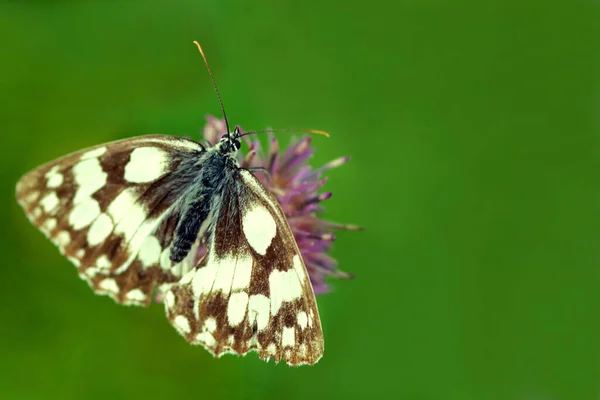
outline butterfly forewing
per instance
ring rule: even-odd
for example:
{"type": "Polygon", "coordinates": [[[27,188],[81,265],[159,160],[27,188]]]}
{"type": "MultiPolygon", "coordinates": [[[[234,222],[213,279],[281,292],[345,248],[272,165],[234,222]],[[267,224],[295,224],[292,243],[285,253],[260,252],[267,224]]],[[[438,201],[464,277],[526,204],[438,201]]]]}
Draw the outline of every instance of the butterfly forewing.
{"type": "Polygon", "coordinates": [[[81,276],[87,280],[96,292],[109,295],[119,302],[130,304],[149,304],[154,285],[179,279],[178,272],[190,270],[192,257],[188,257],[177,266],[173,266],[168,257],[168,249],[179,211],[174,206],[193,177],[189,175],[189,167],[205,150],[194,141],[163,135],[151,135],[114,142],[79,151],[44,165],[26,174],[17,184],[17,198],[31,221],[44,232],[77,267],[81,276]]]}
{"type": "Polygon", "coordinates": [[[255,349],[263,359],[285,360],[289,365],[315,364],[323,354],[323,337],[317,308],[312,287],[300,253],[286,219],[276,199],[249,171],[241,169],[236,172],[235,183],[226,188],[221,199],[215,199],[215,213],[208,231],[208,253],[202,261],[167,292],[165,304],[169,320],[189,342],[202,345],[217,356],[227,353],[243,354],[255,349]]]}

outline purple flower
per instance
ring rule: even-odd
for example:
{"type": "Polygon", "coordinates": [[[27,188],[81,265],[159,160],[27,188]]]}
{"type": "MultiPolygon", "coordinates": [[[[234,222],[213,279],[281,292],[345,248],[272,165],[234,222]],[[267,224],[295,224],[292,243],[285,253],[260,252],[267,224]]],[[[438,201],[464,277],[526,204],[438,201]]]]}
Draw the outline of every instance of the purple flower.
{"type": "MultiPolygon", "coordinates": [[[[337,229],[360,230],[357,226],[339,224],[321,219],[317,216],[323,209],[321,202],[331,197],[331,192],[318,193],[327,179],[322,175],[328,170],[346,163],[350,157],[342,157],[334,160],[315,170],[307,163],[315,151],[310,146],[311,137],[307,136],[292,141],[291,145],[284,152],[280,152],[278,141],[274,136],[269,137],[270,144],[265,153],[262,148],[260,142],[256,137],[252,140],[247,136],[243,136],[250,149],[245,155],[240,151],[237,156],[242,167],[265,168],[271,177],[260,171],[254,173],[261,183],[275,195],[287,217],[309,274],[313,288],[316,294],[328,292],[329,288],[325,281],[327,275],[345,279],[353,276],[337,269],[337,261],[327,254],[335,237],[332,232],[337,229]]],[[[226,133],[225,121],[208,115],[204,131],[204,139],[213,145],[226,133]]],[[[198,250],[198,259],[206,253],[205,247],[198,250]]]]}

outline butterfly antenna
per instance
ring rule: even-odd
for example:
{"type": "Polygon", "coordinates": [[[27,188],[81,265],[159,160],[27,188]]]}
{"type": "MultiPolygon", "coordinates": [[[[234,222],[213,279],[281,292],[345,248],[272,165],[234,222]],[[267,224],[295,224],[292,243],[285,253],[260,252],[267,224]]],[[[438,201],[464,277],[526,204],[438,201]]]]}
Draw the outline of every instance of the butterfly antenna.
{"type": "Polygon", "coordinates": [[[268,130],[254,131],[250,132],[246,132],[238,136],[240,137],[254,134],[265,133],[278,133],[282,132],[287,133],[309,133],[321,135],[326,137],[330,137],[329,133],[326,132],[321,130],[306,129],[294,130],[296,129],[284,130],[280,130],[266,129],[268,130]]]}
{"type": "Polygon", "coordinates": [[[226,125],[227,131],[227,135],[231,134],[230,133],[228,121],[218,88],[216,84],[214,79],[206,57],[202,48],[198,41],[194,41],[193,43],[198,47],[198,49],[202,56],[204,61],[210,77],[217,96],[219,101],[224,120],[226,125]]]}

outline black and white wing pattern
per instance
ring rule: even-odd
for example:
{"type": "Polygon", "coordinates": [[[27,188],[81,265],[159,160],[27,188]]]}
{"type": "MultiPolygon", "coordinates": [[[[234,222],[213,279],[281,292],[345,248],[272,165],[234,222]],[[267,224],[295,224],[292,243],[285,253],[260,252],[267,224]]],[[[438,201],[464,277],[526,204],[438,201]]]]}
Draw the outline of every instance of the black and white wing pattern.
{"type": "Polygon", "coordinates": [[[151,301],[154,287],[164,283],[176,282],[182,275],[193,267],[194,250],[183,260],[176,264],[169,259],[169,248],[179,217],[178,208],[174,206],[193,178],[189,167],[206,151],[201,145],[191,140],[163,135],[150,135],[118,141],[85,149],[41,166],[25,175],[17,184],[17,198],[31,222],[41,229],[77,267],[81,277],[87,280],[95,292],[109,295],[119,303],[145,305],[151,301]]]}
{"type": "Polygon", "coordinates": [[[166,292],[165,303],[168,318],[174,326],[190,343],[202,345],[217,357],[226,353],[243,354],[253,350],[263,359],[285,360],[290,365],[315,364],[323,355],[323,336],[314,293],[301,255],[285,216],[275,197],[246,169],[237,169],[232,184],[226,186],[219,199],[214,199],[207,235],[208,253],[195,269],[191,270],[166,292]]]}
{"type": "Polygon", "coordinates": [[[248,170],[240,168],[235,156],[240,147],[238,128],[233,133],[223,136],[218,144],[208,149],[191,140],[161,135],[144,136],[105,144],[80,151],[44,165],[25,175],[17,184],[17,198],[31,221],[44,232],[77,267],[79,273],[97,293],[109,295],[119,303],[148,305],[157,286],[163,294],[167,315],[171,323],[189,342],[202,345],[217,357],[228,352],[242,355],[256,350],[263,359],[283,360],[291,365],[315,364],[323,355],[323,336],[313,289],[299,249],[286,218],[275,197],[248,170]],[[200,243],[206,246],[208,252],[198,264],[194,263],[200,243]]]}

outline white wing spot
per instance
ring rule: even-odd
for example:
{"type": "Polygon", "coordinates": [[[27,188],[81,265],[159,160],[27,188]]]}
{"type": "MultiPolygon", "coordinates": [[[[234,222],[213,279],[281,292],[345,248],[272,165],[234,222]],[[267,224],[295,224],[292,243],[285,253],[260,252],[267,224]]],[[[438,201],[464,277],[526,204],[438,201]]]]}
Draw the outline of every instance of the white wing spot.
{"type": "Polygon", "coordinates": [[[97,269],[90,267],[91,268],[87,268],[84,272],[84,275],[81,277],[84,278],[87,276],[87,277],[92,278],[98,273],[97,269]]]}
{"type": "Polygon", "coordinates": [[[73,200],[73,204],[77,204],[88,198],[106,184],[108,174],[102,170],[101,164],[97,158],[86,159],[81,161],[73,167],[74,180],[78,186],[78,188],[73,200]]]}
{"type": "Polygon", "coordinates": [[[231,257],[227,257],[217,261],[216,278],[214,281],[214,286],[212,287],[212,291],[221,290],[224,294],[228,294],[231,289],[235,267],[236,259],[231,257]]]}
{"type": "Polygon", "coordinates": [[[202,147],[197,143],[191,140],[182,138],[174,137],[168,137],[167,139],[161,138],[144,138],[143,141],[145,143],[155,143],[163,145],[167,147],[177,147],[182,150],[187,151],[194,151],[199,152],[203,151],[202,147]]]}
{"type": "Polygon", "coordinates": [[[108,148],[104,146],[93,150],[91,150],[85,153],[81,156],[80,160],[84,160],[93,158],[97,158],[101,156],[106,153],[107,149],[108,148]]]}
{"type": "Polygon", "coordinates": [[[125,180],[132,183],[145,183],[154,181],[163,175],[168,165],[168,156],[164,151],[157,147],[141,147],[135,149],[131,152],[130,159],[126,166],[125,165],[124,176],[125,180]]]}
{"type": "Polygon", "coordinates": [[[59,248],[63,249],[69,244],[71,240],[70,235],[68,231],[60,231],[57,235],[55,239],[56,244],[60,247],[59,248]]]}
{"type": "Polygon", "coordinates": [[[148,235],[145,239],[141,247],[139,252],[138,257],[143,267],[147,268],[159,262],[160,255],[162,250],[158,239],[152,235],[148,235]]]}
{"type": "Polygon", "coordinates": [[[144,302],[146,299],[146,294],[141,290],[137,288],[131,290],[126,294],[126,298],[131,301],[138,302],[144,302]]]}
{"type": "Polygon", "coordinates": [[[111,219],[107,214],[101,213],[92,224],[89,229],[87,235],[87,241],[90,246],[95,246],[101,243],[106,240],[113,230],[114,226],[111,219]]]}
{"type": "Polygon", "coordinates": [[[275,343],[270,343],[267,347],[267,353],[271,354],[275,354],[277,350],[275,343]]]}
{"type": "Polygon", "coordinates": [[[57,220],[54,218],[49,218],[44,222],[43,227],[49,234],[57,225],[57,220]]]}
{"type": "MultiPolygon", "coordinates": [[[[129,247],[136,251],[140,249],[145,239],[150,235],[152,231],[154,231],[156,227],[160,221],[155,219],[148,219],[143,222],[138,228],[129,243],[129,247]]],[[[159,252],[156,257],[156,263],[160,255],[159,252]]]]}
{"type": "Polygon", "coordinates": [[[233,277],[232,290],[241,289],[245,289],[249,288],[252,270],[253,260],[251,256],[248,255],[244,256],[240,256],[236,262],[234,275],[233,277]]]}
{"type": "Polygon", "coordinates": [[[76,230],[82,229],[92,223],[100,214],[100,205],[95,199],[91,198],[87,198],[86,200],[76,205],[73,209],[69,215],[68,223],[76,230]]]}
{"type": "Polygon", "coordinates": [[[40,193],[41,192],[35,191],[34,191],[24,197],[24,202],[28,204],[34,202],[39,197],[40,193]]]}
{"type": "Polygon", "coordinates": [[[190,332],[190,325],[188,320],[185,316],[181,315],[177,315],[174,319],[174,324],[177,329],[181,332],[185,333],[186,334],[190,332]]]}
{"type": "Polygon", "coordinates": [[[170,259],[170,248],[167,248],[161,253],[160,258],[160,267],[165,270],[169,270],[171,267],[172,262],[170,259]]]}
{"type": "Polygon", "coordinates": [[[104,254],[103,254],[99,256],[96,261],[96,266],[100,269],[110,269],[111,267],[111,263],[107,256],[104,254]]]}
{"type": "MultiPolygon", "coordinates": [[[[196,270],[192,270],[183,276],[179,282],[180,285],[191,281],[192,291],[195,297],[197,297],[210,292],[216,275],[216,265],[207,265],[196,270]]],[[[199,302],[196,302],[194,310],[196,318],[199,318],[199,302]]]]}
{"type": "Polygon", "coordinates": [[[78,250],[77,251],[75,255],[80,259],[83,258],[85,254],[85,250],[84,249],[80,249],[78,250]]]}
{"type": "Polygon", "coordinates": [[[36,207],[32,212],[32,214],[34,218],[38,218],[42,215],[42,211],[40,207],[36,207]]]}
{"type": "MultiPolygon", "coordinates": [[[[191,282],[191,286],[193,294],[198,297],[214,291],[221,290],[224,294],[228,294],[231,289],[235,267],[236,258],[228,257],[221,259],[214,259],[214,243],[213,241],[209,254],[209,258],[204,266],[197,269],[192,269],[182,277],[178,284],[182,285],[191,282]]],[[[198,306],[194,311],[197,318],[199,313],[198,306]]]]}
{"type": "Polygon", "coordinates": [[[270,315],[269,316],[270,308],[270,303],[269,298],[261,294],[257,294],[251,296],[249,300],[248,311],[249,320],[251,326],[256,321],[258,331],[262,331],[268,326],[270,315]]]}
{"type": "Polygon", "coordinates": [[[123,233],[126,242],[130,241],[142,223],[143,223],[147,216],[145,211],[142,205],[136,204],[130,208],[126,215],[124,217],[118,224],[116,228],[116,232],[123,233]]]}
{"type": "Polygon", "coordinates": [[[63,184],[64,179],[63,175],[57,171],[61,168],[57,165],[56,165],[50,169],[45,175],[45,176],[47,180],[47,187],[50,188],[56,188],[63,184]]]}
{"type": "Polygon", "coordinates": [[[41,207],[43,208],[46,213],[49,213],[53,211],[59,204],[59,199],[55,192],[50,192],[45,197],[44,196],[40,202],[41,207]]]}
{"type": "Polygon", "coordinates": [[[172,291],[168,291],[165,297],[165,304],[168,309],[172,309],[175,304],[175,296],[172,291]]]}
{"type": "Polygon", "coordinates": [[[301,329],[303,329],[307,327],[308,323],[308,318],[307,314],[303,311],[299,311],[297,314],[297,322],[301,329]]]}
{"type": "Polygon", "coordinates": [[[238,292],[232,294],[229,299],[227,310],[227,315],[229,324],[233,327],[237,326],[243,321],[245,316],[248,303],[248,294],[245,292],[238,292]]]}
{"type": "Polygon", "coordinates": [[[68,260],[72,263],[77,267],[80,267],[81,264],[79,259],[75,257],[68,257],[68,260]]]}
{"type": "Polygon", "coordinates": [[[302,295],[302,287],[295,270],[291,269],[287,271],[280,271],[276,269],[270,273],[269,279],[271,302],[271,314],[276,315],[280,308],[283,302],[288,302],[300,298],[302,295]]]}
{"type": "Polygon", "coordinates": [[[276,234],[277,230],[276,224],[270,212],[262,206],[256,206],[246,211],[243,217],[242,224],[244,234],[248,242],[256,252],[261,255],[265,255],[268,248],[276,234]]]}
{"type": "Polygon", "coordinates": [[[190,271],[195,269],[197,264],[196,259],[198,252],[199,242],[197,241],[192,247],[186,258],[179,263],[172,267],[171,266],[170,272],[181,278],[186,275],[190,271]]]}
{"type": "Polygon", "coordinates": [[[115,279],[111,278],[106,278],[99,283],[99,288],[105,290],[106,292],[113,293],[115,294],[119,292],[119,287],[115,279]]]}
{"type": "Polygon", "coordinates": [[[197,335],[196,338],[197,341],[203,343],[210,348],[214,347],[216,343],[216,341],[210,332],[202,332],[197,335]]]}
{"type": "Polygon", "coordinates": [[[299,256],[300,255],[294,255],[293,260],[293,266],[297,273],[299,278],[304,282],[308,279],[306,268],[303,263],[299,256]]]}
{"type": "Polygon", "coordinates": [[[115,222],[119,222],[127,213],[131,209],[135,203],[137,199],[137,194],[135,188],[126,188],[119,193],[116,198],[112,201],[108,207],[107,212],[112,218],[115,222]]]}
{"type": "MultiPolygon", "coordinates": [[[[191,281],[192,285],[192,292],[195,293],[194,290],[195,290],[193,281],[195,277],[197,272],[205,268],[203,267],[202,267],[197,270],[191,270],[187,273],[181,277],[178,283],[180,285],[185,285],[190,283],[191,281]]],[[[164,251],[162,256],[161,254],[162,258],[164,254],[164,251]]]]}
{"type": "Polygon", "coordinates": [[[214,317],[210,317],[206,319],[204,325],[207,331],[212,333],[213,332],[216,330],[217,326],[216,320],[214,317]]]}
{"type": "Polygon", "coordinates": [[[285,347],[291,346],[292,348],[295,344],[295,328],[293,327],[284,327],[283,329],[282,342],[282,346],[285,347]]]}

